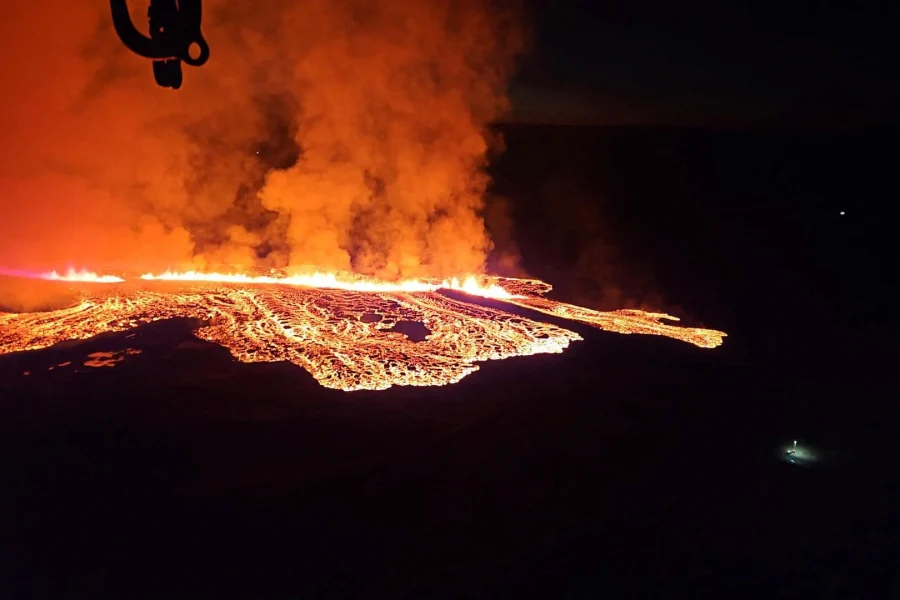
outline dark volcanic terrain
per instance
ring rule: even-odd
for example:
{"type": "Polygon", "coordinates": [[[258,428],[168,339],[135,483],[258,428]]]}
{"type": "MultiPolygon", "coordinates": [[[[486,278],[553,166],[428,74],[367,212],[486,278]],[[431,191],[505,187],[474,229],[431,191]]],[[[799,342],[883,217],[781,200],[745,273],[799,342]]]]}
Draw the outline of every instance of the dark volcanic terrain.
{"type": "Polygon", "coordinates": [[[876,147],[893,133],[712,133],[691,131],[519,128],[506,131],[508,150],[495,167],[495,228],[514,223],[502,251],[518,250],[527,272],[555,284],[559,299],[604,309],[639,306],[669,310],[691,325],[719,328],[730,334],[720,349],[704,350],[672,340],[577,328],[585,338],[564,353],[493,361],[454,386],[347,393],[324,389],[304,370],[289,364],[235,363],[224,348],[194,339],[190,320],[171,320],[34,352],[0,356],[0,596],[12,598],[557,597],[878,598],[900,593],[900,487],[894,466],[896,409],[888,387],[896,328],[890,282],[895,280],[887,225],[873,210],[874,199],[897,190],[876,147]],[[779,449],[794,439],[821,451],[822,460],[811,469],[780,461],[779,449]]]}

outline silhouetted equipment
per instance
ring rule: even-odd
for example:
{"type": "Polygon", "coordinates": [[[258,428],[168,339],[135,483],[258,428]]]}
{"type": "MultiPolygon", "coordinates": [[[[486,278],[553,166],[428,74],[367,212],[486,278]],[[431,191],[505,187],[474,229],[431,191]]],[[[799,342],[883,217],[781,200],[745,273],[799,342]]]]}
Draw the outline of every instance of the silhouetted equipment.
{"type": "Polygon", "coordinates": [[[134,25],[129,14],[126,0],[110,0],[113,22],[116,32],[125,45],[133,52],[143,57],[153,59],[153,71],[155,80],[160,86],[180,89],[182,82],[181,62],[198,67],[206,63],[209,58],[209,48],[200,30],[202,14],[201,0],[151,0],[148,11],[150,38],[143,35],[134,25]],[[191,49],[196,49],[192,56],[191,49]]]}

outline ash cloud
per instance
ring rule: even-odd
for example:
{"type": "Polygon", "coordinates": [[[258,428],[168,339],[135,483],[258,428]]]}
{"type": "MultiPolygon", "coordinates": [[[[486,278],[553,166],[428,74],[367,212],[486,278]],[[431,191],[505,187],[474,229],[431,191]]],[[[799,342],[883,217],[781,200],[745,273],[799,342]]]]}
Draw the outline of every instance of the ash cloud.
{"type": "MultiPolygon", "coordinates": [[[[137,270],[235,268],[344,269],[391,278],[481,271],[492,245],[483,222],[486,159],[494,146],[485,126],[509,110],[504,86],[524,41],[516,14],[489,0],[406,2],[382,0],[240,2],[236,0],[204,0],[204,31],[213,52],[210,62],[200,69],[185,68],[185,85],[178,93],[156,87],[148,62],[130,54],[115,36],[105,3],[92,0],[53,0],[48,3],[15,3],[0,26],[7,58],[0,67],[6,91],[0,100],[0,204],[0,262],[8,267],[42,270],[76,265],[98,270],[137,270]]],[[[135,24],[145,24],[146,3],[130,2],[135,24]]]]}

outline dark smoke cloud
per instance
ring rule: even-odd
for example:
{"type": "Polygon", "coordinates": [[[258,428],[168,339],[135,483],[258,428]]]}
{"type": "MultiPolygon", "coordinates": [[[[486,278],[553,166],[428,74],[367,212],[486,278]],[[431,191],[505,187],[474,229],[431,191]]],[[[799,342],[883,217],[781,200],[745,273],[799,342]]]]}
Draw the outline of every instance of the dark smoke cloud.
{"type": "MultiPolygon", "coordinates": [[[[0,102],[0,129],[5,133],[0,153],[0,264],[33,269],[63,268],[71,264],[99,270],[156,270],[168,268],[275,267],[352,269],[389,278],[480,271],[491,246],[482,217],[486,157],[493,144],[484,127],[509,109],[504,86],[523,40],[515,11],[501,11],[489,0],[399,2],[394,0],[204,1],[204,30],[214,54],[202,69],[186,68],[185,85],[178,93],[155,87],[148,62],[129,54],[113,33],[105,2],[93,0],[53,0],[42,3],[14,3],[0,26],[6,58],[0,67],[5,90],[0,102]]],[[[143,24],[147,3],[131,2],[134,22],[143,24]]]]}

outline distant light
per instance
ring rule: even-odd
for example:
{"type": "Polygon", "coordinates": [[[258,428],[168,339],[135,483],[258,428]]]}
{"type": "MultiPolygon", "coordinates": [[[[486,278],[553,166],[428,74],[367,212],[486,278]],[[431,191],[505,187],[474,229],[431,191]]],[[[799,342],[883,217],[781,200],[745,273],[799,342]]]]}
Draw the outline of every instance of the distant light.
{"type": "Polygon", "coordinates": [[[840,211],[840,215],[842,216],[845,215],[845,211],[840,211]]]}
{"type": "Polygon", "coordinates": [[[808,446],[800,446],[797,440],[792,440],[793,444],[789,443],[781,447],[780,452],[783,461],[799,467],[810,467],[821,461],[816,449],[808,446]]]}

